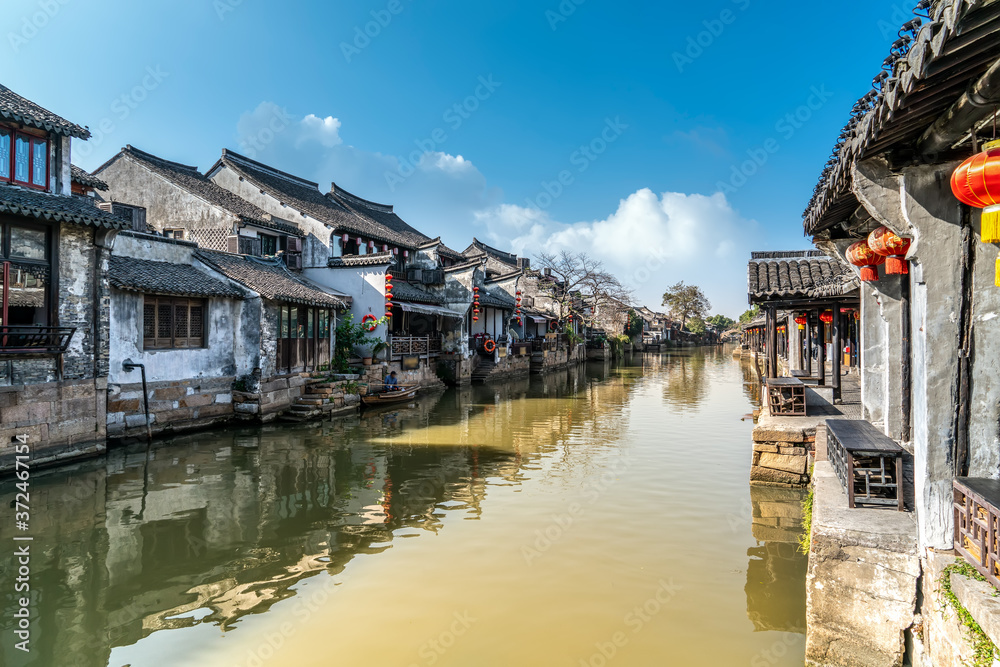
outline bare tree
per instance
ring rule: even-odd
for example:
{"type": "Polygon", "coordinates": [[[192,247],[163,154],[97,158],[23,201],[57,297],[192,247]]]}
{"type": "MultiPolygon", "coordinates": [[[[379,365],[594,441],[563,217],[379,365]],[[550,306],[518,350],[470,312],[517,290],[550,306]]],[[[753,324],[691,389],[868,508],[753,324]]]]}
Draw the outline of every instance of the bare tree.
{"type": "Polygon", "coordinates": [[[624,326],[633,296],[632,291],[627,288],[611,273],[604,268],[603,264],[584,253],[573,253],[564,250],[558,254],[542,253],[536,258],[536,267],[547,269],[558,284],[552,286],[551,295],[559,307],[559,318],[564,318],[570,313],[573,302],[579,300],[590,303],[591,311],[589,315],[578,311],[574,313],[590,327],[598,319],[622,320],[624,326]]]}

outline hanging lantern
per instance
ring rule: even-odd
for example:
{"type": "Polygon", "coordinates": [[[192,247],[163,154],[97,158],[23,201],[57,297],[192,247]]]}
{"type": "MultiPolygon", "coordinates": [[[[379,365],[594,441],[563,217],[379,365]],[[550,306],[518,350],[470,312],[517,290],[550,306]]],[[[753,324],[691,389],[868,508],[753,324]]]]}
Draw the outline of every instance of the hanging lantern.
{"type": "Polygon", "coordinates": [[[341,239],[343,244],[347,244],[349,241],[349,235],[345,233],[345,234],[342,235],[341,239]]]}
{"type": "Polygon", "coordinates": [[[847,259],[851,264],[860,268],[860,278],[862,282],[873,282],[878,280],[878,274],[877,267],[885,263],[885,257],[874,252],[868,245],[866,241],[862,240],[851,245],[848,249],[846,255],[847,259]]]}
{"type": "Polygon", "coordinates": [[[824,323],[828,324],[833,322],[834,317],[832,311],[827,310],[820,313],[820,320],[824,323]]]}
{"type": "Polygon", "coordinates": [[[981,233],[981,241],[985,243],[994,243],[1000,241],[1000,141],[990,141],[983,146],[983,151],[965,160],[953,173],[951,180],[952,191],[960,201],[970,206],[983,209],[981,233]]]}
{"type": "Polygon", "coordinates": [[[856,321],[859,321],[860,319],[860,312],[858,311],[854,311],[854,317],[856,321]]]}
{"type": "Polygon", "coordinates": [[[383,244],[382,247],[382,252],[388,252],[389,248],[387,244],[383,244]]]}
{"type": "Polygon", "coordinates": [[[868,237],[867,243],[870,249],[877,254],[886,257],[885,264],[887,275],[904,275],[908,273],[908,263],[904,258],[911,245],[911,239],[900,237],[887,227],[881,226],[872,232],[868,237]]]}
{"type": "Polygon", "coordinates": [[[794,320],[797,325],[799,330],[804,330],[808,321],[808,317],[804,314],[797,316],[794,320]]]}

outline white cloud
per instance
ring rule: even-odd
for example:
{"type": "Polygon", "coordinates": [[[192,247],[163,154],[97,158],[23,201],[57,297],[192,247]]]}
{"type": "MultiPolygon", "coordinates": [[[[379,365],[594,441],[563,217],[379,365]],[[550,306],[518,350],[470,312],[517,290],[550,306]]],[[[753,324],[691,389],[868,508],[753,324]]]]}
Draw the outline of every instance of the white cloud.
{"type": "Polygon", "coordinates": [[[599,259],[623,281],[635,290],[638,301],[657,309],[665,288],[680,280],[702,286],[717,311],[732,315],[745,310],[745,286],[746,257],[752,244],[756,223],[742,219],[732,208],[722,193],[709,196],[668,192],[658,196],[646,187],[621,200],[616,211],[603,220],[565,224],[552,220],[548,214],[534,209],[505,205],[478,214],[476,222],[485,227],[490,242],[526,256],[536,256],[541,252],[585,252],[599,259]]]}
{"type": "Polygon", "coordinates": [[[341,121],[331,116],[320,118],[313,114],[309,114],[300,121],[302,131],[300,136],[296,139],[297,146],[310,141],[315,141],[325,147],[330,148],[343,143],[339,133],[341,121]]]}

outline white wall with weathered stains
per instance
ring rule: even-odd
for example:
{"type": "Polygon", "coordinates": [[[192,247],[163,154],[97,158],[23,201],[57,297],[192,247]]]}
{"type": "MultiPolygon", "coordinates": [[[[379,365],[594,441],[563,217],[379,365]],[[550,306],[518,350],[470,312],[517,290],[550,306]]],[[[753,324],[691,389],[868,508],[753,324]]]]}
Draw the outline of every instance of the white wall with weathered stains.
{"type": "MultiPolygon", "coordinates": [[[[354,318],[355,323],[359,323],[365,315],[370,314],[380,319],[385,315],[385,278],[388,264],[360,267],[330,267],[306,269],[302,272],[304,277],[317,284],[351,296],[352,302],[350,313],[354,318]]],[[[387,327],[380,324],[370,335],[386,340],[387,327]]]]}
{"type": "Polygon", "coordinates": [[[331,256],[331,239],[332,227],[283,202],[272,194],[262,190],[255,185],[244,179],[227,167],[223,165],[209,174],[209,178],[219,186],[237,195],[280,220],[293,224],[306,234],[303,243],[302,254],[303,268],[325,268],[331,256]]]}
{"type": "MultiPolygon", "coordinates": [[[[109,382],[129,384],[139,381],[138,371],[125,372],[121,365],[126,358],[145,365],[148,382],[158,382],[246,375],[260,363],[261,321],[258,299],[241,300],[216,298],[208,299],[206,347],[194,349],[143,350],[143,294],[113,288],[111,298],[110,363],[109,382]]],[[[118,235],[111,253],[116,256],[194,265],[209,275],[207,268],[197,263],[193,256],[197,246],[149,236],[118,235]]],[[[228,284],[228,280],[219,274],[213,274],[216,278],[228,284]]]]}

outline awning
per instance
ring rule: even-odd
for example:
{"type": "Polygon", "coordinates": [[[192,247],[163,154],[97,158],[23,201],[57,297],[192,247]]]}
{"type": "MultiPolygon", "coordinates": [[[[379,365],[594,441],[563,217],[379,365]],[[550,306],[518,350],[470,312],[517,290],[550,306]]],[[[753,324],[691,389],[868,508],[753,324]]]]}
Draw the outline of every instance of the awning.
{"type": "Polygon", "coordinates": [[[536,323],[546,323],[547,319],[543,317],[534,316],[530,316],[532,320],[536,323]]]}
{"type": "Polygon", "coordinates": [[[464,315],[455,311],[450,310],[444,307],[427,304],[420,304],[404,302],[397,302],[393,305],[399,306],[404,312],[412,312],[431,315],[440,315],[444,317],[456,318],[461,319],[464,315]]]}

